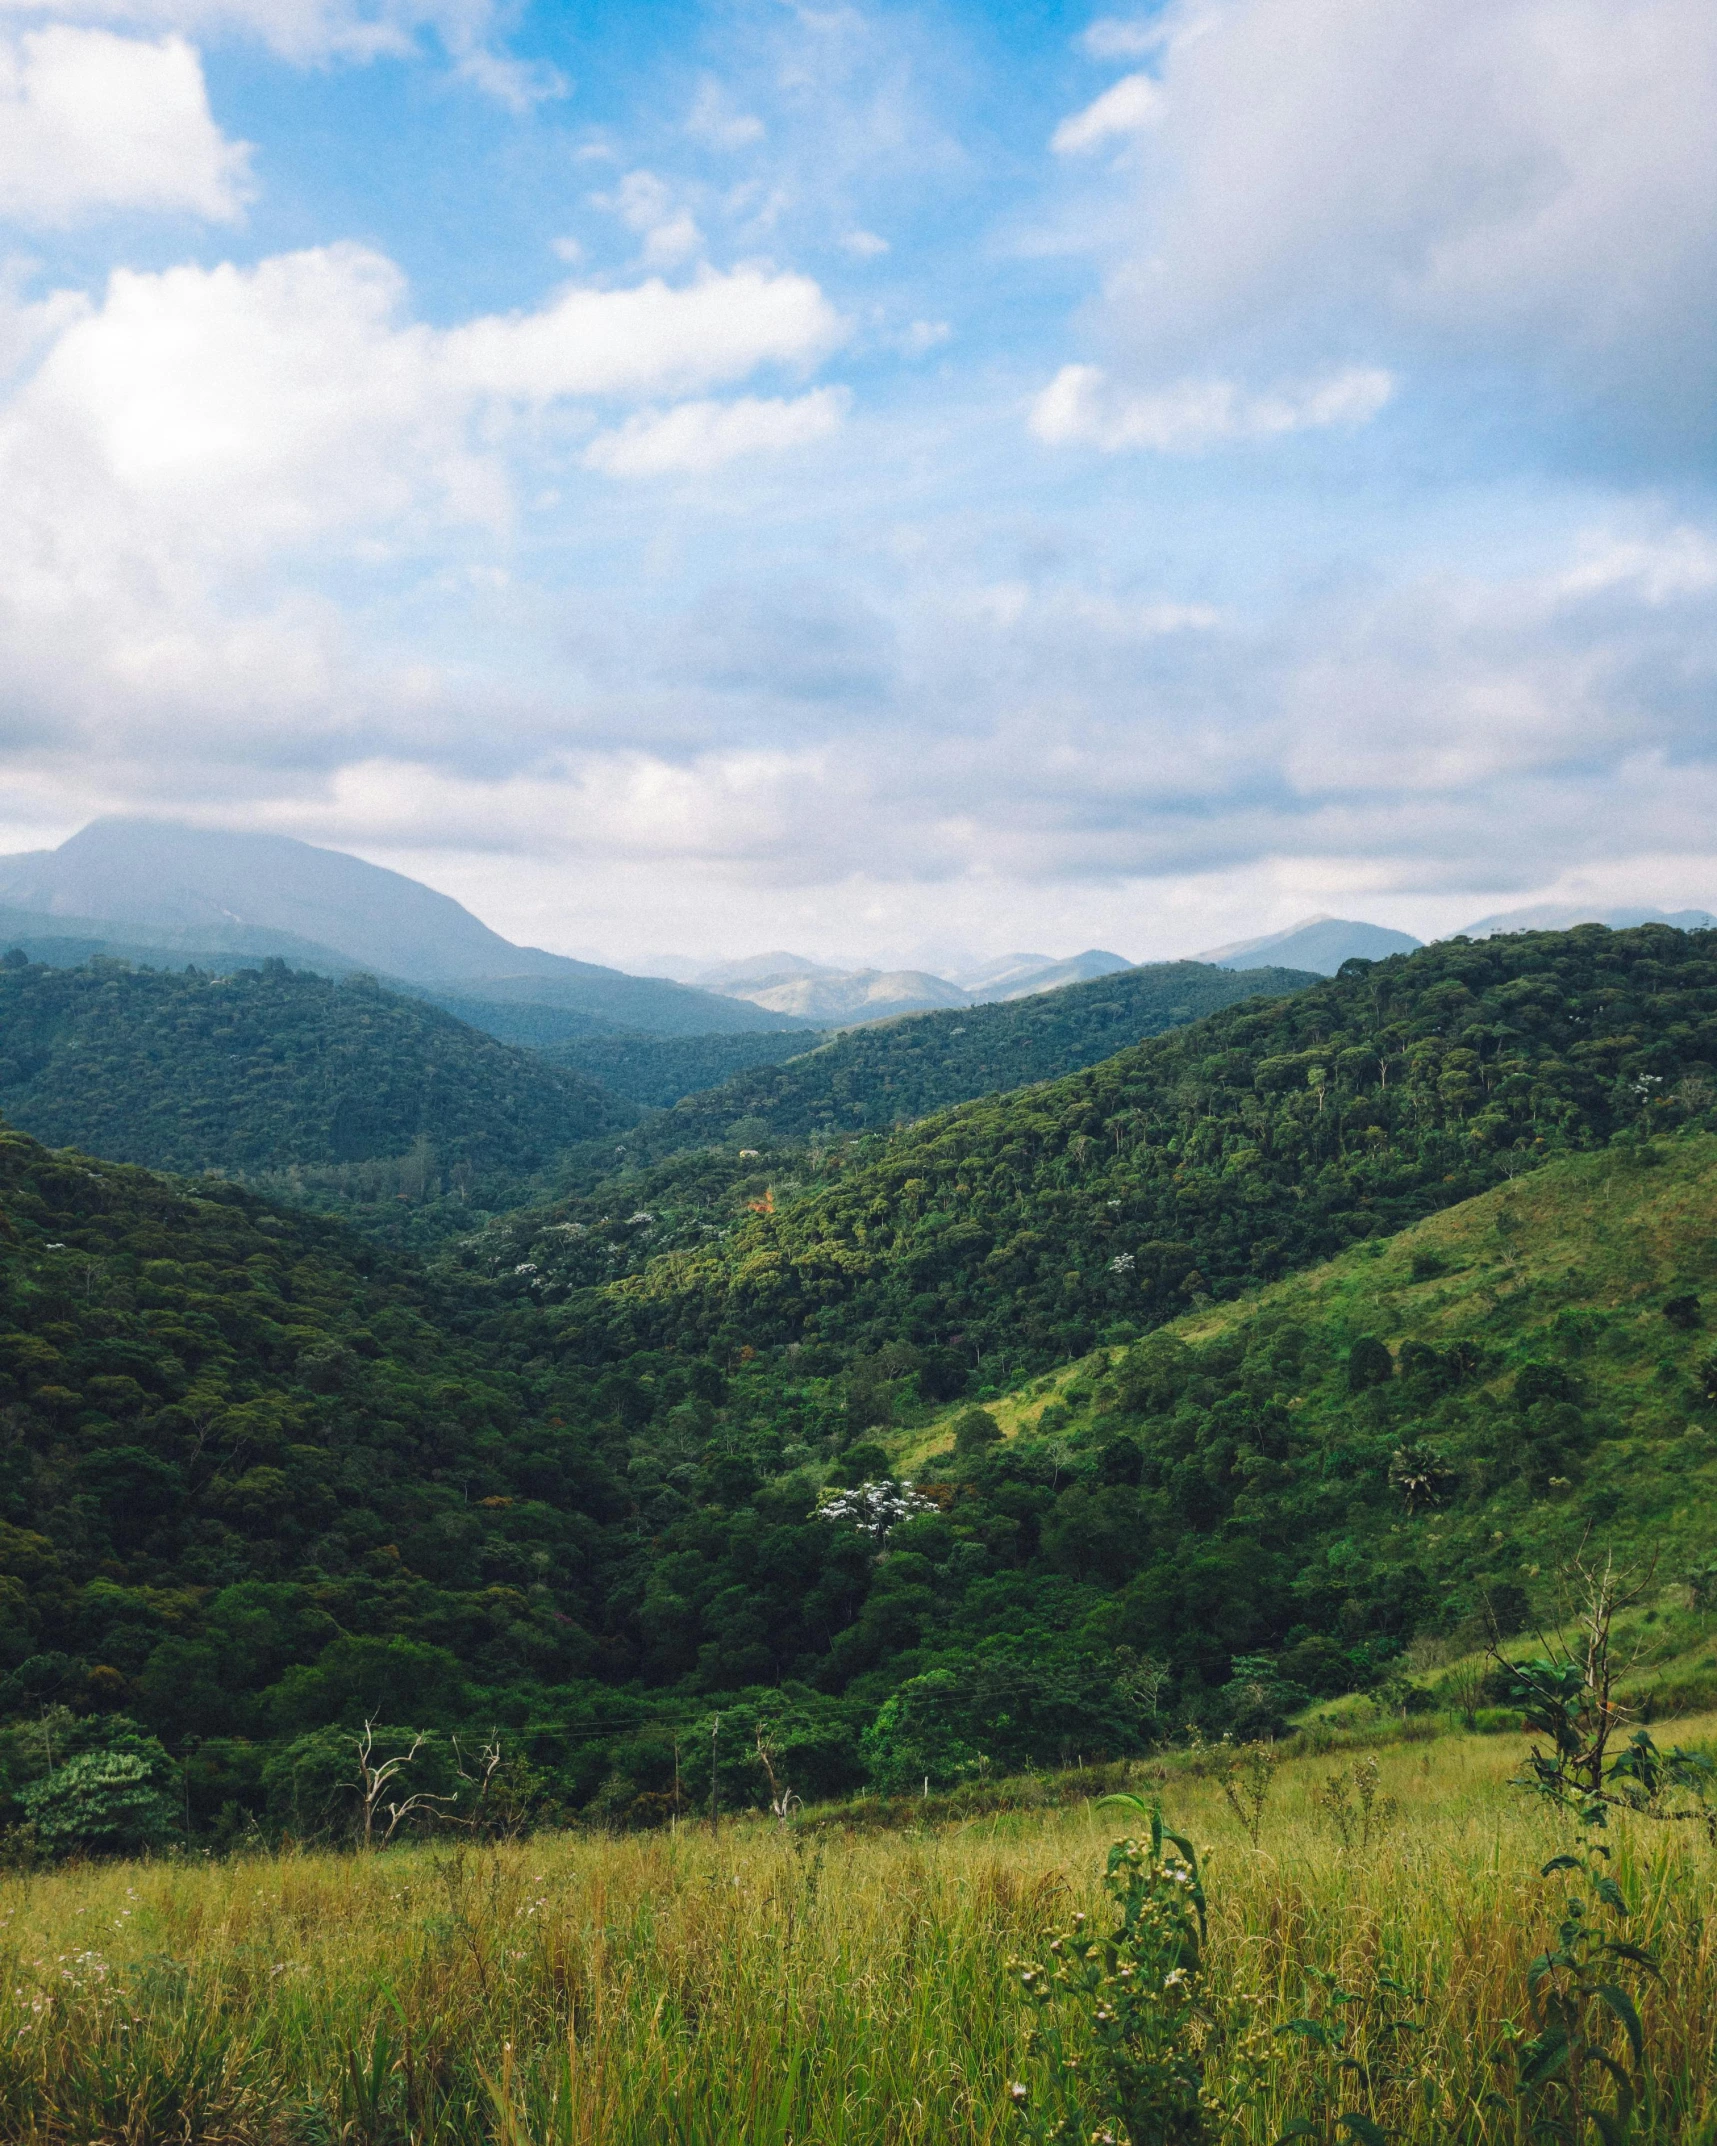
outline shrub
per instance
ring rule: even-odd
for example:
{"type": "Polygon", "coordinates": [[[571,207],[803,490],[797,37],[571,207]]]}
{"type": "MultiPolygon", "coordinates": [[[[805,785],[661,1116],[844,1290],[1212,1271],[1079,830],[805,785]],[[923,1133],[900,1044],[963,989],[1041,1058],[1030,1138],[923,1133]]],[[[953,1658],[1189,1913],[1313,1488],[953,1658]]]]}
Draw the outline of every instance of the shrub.
{"type": "Polygon", "coordinates": [[[969,1455],[1003,1442],[1003,1434],[994,1417],[983,1408],[973,1407],[962,1412],[954,1424],[955,1448],[962,1455],[969,1455]]]}
{"type": "Polygon", "coordinates": [[[164,1789],[170,1766],[165,1750],[152,1739],[137,1739],[132,1748],[90,1751],[72,1758],[49,1775],[25,1787],[20,1799],[37,1846],[50,1856],[137,1855],[162,1846],[173,1832],[173,1807],[164,1789]]]}
{"type": "Polygon", "coordinates": [[[1387,1383],[1393,1378],[1395,1370],[1394,1361],[1386,1345],[1376,1337],[1364,1336],[1355,1342],[1348,1356],[1347,1370],[1349,1390],[1356,1393],[1387,1383]]]}

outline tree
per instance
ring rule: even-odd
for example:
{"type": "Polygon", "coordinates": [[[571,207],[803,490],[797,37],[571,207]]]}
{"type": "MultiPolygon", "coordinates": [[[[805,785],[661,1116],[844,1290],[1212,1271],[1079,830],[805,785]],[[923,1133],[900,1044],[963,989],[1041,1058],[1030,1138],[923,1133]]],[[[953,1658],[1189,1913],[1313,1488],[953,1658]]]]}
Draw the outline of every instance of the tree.
{"type": "Polygon", "coordinates": [[[940,1669],[912,1679],[886,1701],[860,1740],[861,1755],[874,1784],[885,1794],[911,1793],[924,1784],[945,1788],[980,1771],[985,1757],[961,1734],[967,1712],[966,1697],[959,1677],[940,1669]]]}

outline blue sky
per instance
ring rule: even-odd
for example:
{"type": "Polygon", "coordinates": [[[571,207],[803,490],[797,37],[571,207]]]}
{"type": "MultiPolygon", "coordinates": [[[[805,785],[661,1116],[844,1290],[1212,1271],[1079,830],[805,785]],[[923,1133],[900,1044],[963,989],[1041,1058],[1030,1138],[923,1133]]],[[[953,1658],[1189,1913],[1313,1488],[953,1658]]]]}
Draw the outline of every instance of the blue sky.
{"type": "Polygon", "coordinates": [[[1675,0],[1174,0],[1141,8],[812,5],[511,6],[463,0],[0,0],[0,844],[41,847],[105,810],[296,832],[426,877],[514,936],[625,961],[778,947],[920,960],[1099,944],[1148,959],[1335,910],[1430,933],[1541,898],[1716,905],[1712,707],[1717,541],[1711,482],[1717,355],[1717,10],[1675,0]]]}

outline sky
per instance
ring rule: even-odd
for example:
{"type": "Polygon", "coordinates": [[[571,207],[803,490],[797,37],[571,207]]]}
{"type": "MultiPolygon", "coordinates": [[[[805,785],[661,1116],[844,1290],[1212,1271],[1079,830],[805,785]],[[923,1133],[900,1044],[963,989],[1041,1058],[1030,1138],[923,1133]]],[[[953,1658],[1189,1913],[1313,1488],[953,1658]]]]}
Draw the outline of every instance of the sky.
{"type": "Polygon", "coordinates": [[[1100,945],[1137,960],[1187,953],[1327,910],[1433,935],[1489,912],[1557,898],[1717,907],[1717,13],[1708,0],[1173,0],[1105,13],[1050,0],[528,4],[451,0],[0,0],[0,849],[45,848],[109,811],[290,833],[411,872],[516,939],[627,964],[778,948],[928,963],[1100,945]]]}

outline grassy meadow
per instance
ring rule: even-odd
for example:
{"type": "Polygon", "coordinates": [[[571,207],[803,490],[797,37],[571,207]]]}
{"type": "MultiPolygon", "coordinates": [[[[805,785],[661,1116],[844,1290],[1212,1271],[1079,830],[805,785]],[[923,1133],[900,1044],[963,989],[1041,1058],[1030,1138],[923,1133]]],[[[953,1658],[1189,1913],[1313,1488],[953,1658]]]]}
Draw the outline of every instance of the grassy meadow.
{"type": "MultiPolygon", "coordinates": [[[[506,2142],[506,2146],[895,2146],[1022,2137],[1008,2088],[1035,2075],[1011,1962],[1081,1907],[1107,1923],[1098,1874],[1123,1819],[1088,1803],[887,1832],[856,1832],[831,1814],[621,1837],[555,1833],[497,1847],[426,1842],[371,1856],[293,1853],[209,1862],[94,1865],[0,1878],[0,2123],[7,2141],[152,2142],[506,2142]]],[[[1272,2146],[1290,2122],[1358,2107],[1399,2141],[1525,2139],[1509,2054],[1526,2021],[1525,1974],[1569,1888],[1537,1870],[1566,1841],[1552,1816],[1508,1784],[1525,1750],[1520,1737],[1449,1734],[1377,1747],[1380,1820],[1369,1843],[1341,1836],[1323,1797],[1328,1780],[1364,1761],[1356,1747],[1281,1764],[1254,1845],[1210,1772],[1178,1759],[1132,1769],[1204,1855],[1211,1910],[1209,2077],[1220,2082],[1246,2047],[1262,2059],[1262,2091],[1229,2101],[1227,2135],[1272,2146]],[[1324,2048],[1294,2019],[1345,2035],[1343,2050],[1324,2048]],[[1368,2080],[1336,2068],[1342,2055],[1372,2065],[1368,2080]]],[[[1717,2136],[1712,2039],[1717,2030],[1717,1855],[1700,1826],[1614,1823],[1615,1874],[1634,1907],[1627,1934],[1656,1952],[1664,1975],[1642,2000],[1652,2088],[1635,2136],[1696,2141],[1717,2136]]],[[[1683,1742],[1717,1733],[1717,1720],[1678,1724],[1683,1742]]]]}

